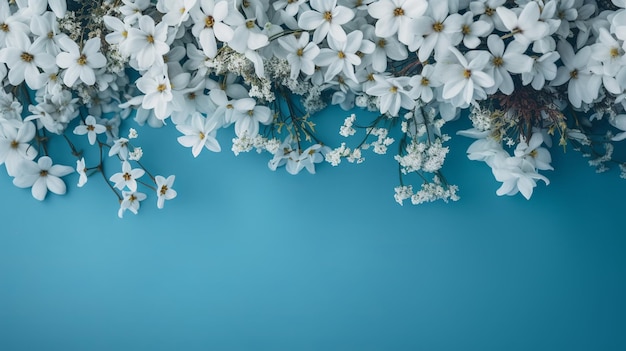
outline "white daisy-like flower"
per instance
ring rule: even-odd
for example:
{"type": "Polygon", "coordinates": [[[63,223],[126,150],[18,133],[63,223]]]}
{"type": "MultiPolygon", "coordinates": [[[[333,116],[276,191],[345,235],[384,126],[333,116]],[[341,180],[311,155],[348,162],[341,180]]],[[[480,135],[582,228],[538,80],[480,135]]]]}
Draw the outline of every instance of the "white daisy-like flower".
{"type": "Polygon", "coordinates": [[[96,81],[95,70],[106,66],[106,58],[100,51],[100,38],[93,38],[86,41],[81,51],[77,44],[68,37],[59,38],[59,45],[63,51],[56,56],[56,64],[61,68],[65,69],[63,80],[64,84],[69,87],[73,87],[78,79],[87,85],[94,85],[96,81]]]}
{"type": "Polygon", "coordinates": [[[72,167],[61,165],[53,165],[52,159],[47,156],[43,156],[36,162],[25,159],[19,169],[19,173],[14,177],[13,184],[18,187],[23,188],[32,187],[31,192],[33,197],[38,200],[43,201],[49,191],[59,195],[66,194],[66,186],[61,178],[75,171],[72,167]]]}

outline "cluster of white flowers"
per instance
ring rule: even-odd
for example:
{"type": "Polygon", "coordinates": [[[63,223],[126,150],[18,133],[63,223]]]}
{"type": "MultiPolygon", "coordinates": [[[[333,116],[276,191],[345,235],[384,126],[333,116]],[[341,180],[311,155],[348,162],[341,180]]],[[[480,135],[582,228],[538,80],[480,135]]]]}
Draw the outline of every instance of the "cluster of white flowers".
{"type": "Polygon", "coordinates": [[[270,153],[269,169],[283,167],[293,175],[305,169],[312,174],[324,159],[335,167],[342,161],[363,162],[362,150],[384,155],[396,140],[401,144],[396,158],[403,178],[415,173],[421,190],[414,194],[412,185],[399,185],[395,197],[398,202],[410,198],[412,203],[458,199],[456,186],[447,183],[442,175],[450,137],[440,131],[467,109],[474,128],[456,133],[478,139],[468,148],[468,158],[488,163],[501,186],[497,195],[521,194],[529,199],[538,180],[549,181],[540,171],[552,170],[549,148],[553,136],[558,134],[560,146],[570,144],[592,158],[590,164],[602,172],[614,160],[625,170],[624,163],[614,159],[613,146],[626,138],[626,3],[622,0],[323,0],[103,0],[94,5],[62,0],[0,0],[0,148],[0,160],[18,187],[32,187],[33,197],[43,200],[48,190],[61,195],[67,190],[61,178],[70,173],[66,166],[54,165],[46,143],[59,135],[68,142],[76,159],[80,186],[85,185],[88,173],[101,172],[120,201],[120,217],[127,209],[135,213],[147,195],[137,190],[137,179],[146,174],[154,184],[159,209],[177,193],[171,189],[174,177],[152,176],[140,162],[145,150],[129,142],[138,135],[134,130],[125,137],[119,135],[120,127],[131,114],[140,126],[160,127],[171,123],[180,134],[178,142],[198,158],[203,149],[220,152],[219,134],[225,128],[233,127],[232,151],[236,154],[253,150],[270,153]],[[331,149],[315,129],[314,115],[330,103],[351,111],[355,106],[378,112],[379,117],[372,121],[353,112],[339,129],[340,136],[361,140],[354,147],[344,143],[331,149]],[[76,142],[121,160],[122,172],[105,175],[104,157],[86,162],[76,142]],[[605,128],[601,138],[592,136],[591,129],[605,128]],[[599,155],[596,145],[602,145],[605,152],[599,155]]]}

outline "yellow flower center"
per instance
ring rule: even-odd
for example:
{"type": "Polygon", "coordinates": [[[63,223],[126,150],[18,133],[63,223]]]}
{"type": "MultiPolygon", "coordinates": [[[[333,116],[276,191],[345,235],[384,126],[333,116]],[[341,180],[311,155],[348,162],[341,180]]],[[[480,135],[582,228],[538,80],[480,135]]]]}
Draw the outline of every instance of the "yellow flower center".
{"type": "Polygon", "coordinates": [[[466,25],[463,25],[462,28],[462,33],[463,35],[467,35],[471,33],[471,29],[470,26],[466,25]]]}
{"type": "Polygon", "coordinates": [[[578,77],[578,71],[576,70],[574,70],[570,72],[570,78],[573,79],[577,79],[578,77]]]}
{"type": "Polygon", "coordinates": [[[610,51],[610,57],[614,59],[615,57],[616,59],[619,55],[619,51],[618,48],[614,47],[612,47],[610,51]]]}
{"type": "Polygon", "coordinates": [[[430,83],[428,78],[424,77],[422,77],[420,84],[423,86],[429,86],[429,82],[430,83]]]}
{"type": "Polygon", "coordinates": [[[48,171],[46,170],[41,170],[40,172],[40,176],[42,177],[46,177],[48,175],[48,171]]]}
{"type": "Polygon", "coordinates": [[[403,16],[404,14],[404,10],[402,8],[398,7],[396,8],[395,8],[393,12],[394,16],[398,17],[399,16],[403,16]]]}
{"type": "Polygon", "coordinates": [[[5,23],[1,23],[3,24],[0,24],[0,30],[1,30],[5,32],[9,32],[10,30],[9,26],[5,23]]]}
{"type": "Polygon", "coordinates": [[[341,59],[344,59],[345,57],[345,55],[343,51],[339,51],[338,53],[338,57],[341,59]]]}
{"type": "Polygon", "coordinates": [[[299,56],[303,56],[303,49],[301,48],[299,48],[296,53],[298,57],[299,56]]]}
{"type": "Polygon", "coordinates": [[[123,175],[123,179],[126,181],[130,181],[132,178],[131,174],[127,173],[124,173],[123,175]]]}
{"type": "Polygon", "coordinates": [[[13,149],[17,149],[19,145],[19,143],[15,140],[13,140],[10,145],[11,148],[13,149]]]}
{"type": "Polygon", "coordinates": [[[324,11],[323,17],[325,20],[330,22],[332,19],[332,13],[330,11],[326,11],[325,13],[324,11]]]}
{"type": "Polygon", "coordinates": [[[377,44],[379,47],[384,48],[386,44],[386,40],[384,39],[380,39],[377,44]]]}
{"type": "Polygon", "coordinates": [[[208,28],[212,28],[214,25],[214,18],[211,16],[207,16],[205,19],[205,27],[208,28]]]}
{"type": "Polygon", "coordinates": [[[492,64],[497,67],[498,67],[502,66],[504,62],[502,58],[503,57],[496,57],[492,60],[492,64]]]}
{"type": "Polygon", "coordinates": [[[157,90],[158,92],[162,92],[166,90],[167,88],[165,84],[161,84],[157,86],[157,90]]]}
{"type": "Polygon", "coordinates": [[[26,52],[23,52],[20,57],[21,57],[22,61],[30,63],[34,58],[34,56],[26,52]]]}
{"type": "Polygon", "coordinates": [[[485,10],[485,14],[488,16],[493,16],[495,12],[496,11],[492,8],[488,7],[485,10]]]}
{"type": "Polygon", "coordinates": [[[392,86],[389,90],[390,92],[395,94],[396,92],[397,94],[398,88],[396,86],[392,86]]]}
{"type": "Polygon", "coordinates": [[[472,73],[471,74],[471,70],[465,69],[463,73],[463,75],[465,79],[469,79],[470,78],[472,73]]]}
{"type": "Polygon", "coordinates": [[[167,185],[163,185],[160,189],[160,195],[164,196],[167,193],[168,189],[167,185]]]}
{"type": "Polygon", "coordinates": [[[435,22],[432,27],[435,32],[442,32],[444,28],[444,27],[443,23],[439,22],[435,22]]]}
{"type": "Polygon", "coordinates": [[[151,44],[155,43],[154,42],[154,37],[152,35],[148,35],[146,38],[146,41],[151,44]]]}
{"type": "Polygon", "coordinates": [[[249,20],[246,22],[246,26],[249,30],[250,29],[254,28],[255,25],[253,20],[249,20]]]}

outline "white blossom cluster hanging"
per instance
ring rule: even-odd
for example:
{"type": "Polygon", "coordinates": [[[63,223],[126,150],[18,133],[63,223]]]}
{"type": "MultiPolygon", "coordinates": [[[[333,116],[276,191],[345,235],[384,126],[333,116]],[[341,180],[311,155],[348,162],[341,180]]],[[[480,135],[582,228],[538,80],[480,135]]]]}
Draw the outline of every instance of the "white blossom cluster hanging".
{"type": "Polygon", "coordinates": [[[555,138],[560,146],[572,145],[600,172],[617,163],[626,178],[626,163],[613,157],[613,151],[626,137],[626,1],[562,0],[100,0],[87,2],[67,0],[0,0],[0,160],[16,187],[31,188],[34,197],[42,201],[48,193],[65,194],[64,177],[76,170],[81,188],[95,172],[101,174],[120,202],[119,217],[128,210],[135,214],[146,197],[144,186],[156,193],[157,208],[176,196],[173,176],[152,175],[141,162],[144,150],[132,142],[139,135],[135,129],[124,135],[119,134],[130,116],[141,126],[160,127],[172,123],[179,134],[177,141],[197,158],[205,150],[221,152],[217,136],[225,128],[234,128],[231,150],[236,154],[253,150],[270,153],[268,166],[272,171],[284,166],[291,175],[304,170],[314,174],[319,163],[363,162],[366,151],[385,155],[394,144],[401,179],[394,196],[398,203],[458,200],[458,188],[442,176],[451,136],[444,131],[476,139],[467,150],[468,158],[486,163],[500,184],[497,194],[531,196],[538,181],[549,183],[544,171],[552,170],[550,149],[555,138]],[[347,140],[339,145],[328,145],[315,127],[315,114],[331,103],[349,111],[338,133],[347,140]],[[47,144],[53,139],[65,140],[76,159],[76,168],[56,164],[47,144]],[[454,130],[454,121],[468,117],[474,125],[470,130],[454,130]],[[100,157],[87,160],[78,144],[98,149],[100,157]],[[117,169],[110,170],[107,159],[119,160],[117,169]],[[373,119],[357,108],[378,113],[373,119]]]}

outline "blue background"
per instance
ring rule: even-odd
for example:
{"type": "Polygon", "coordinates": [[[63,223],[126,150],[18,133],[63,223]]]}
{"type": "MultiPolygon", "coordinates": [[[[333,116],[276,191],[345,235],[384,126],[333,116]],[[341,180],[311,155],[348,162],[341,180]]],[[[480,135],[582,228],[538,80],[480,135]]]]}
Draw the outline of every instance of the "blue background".
{"type": "MultiPolygon", "coordinates": [[[[486,165],[466,159],[465,150],[472,140],[454,137],[445,170],[449,180],[461,187],[459,203],[398,206],[393,199],[393,189],[397,184],[397,164],[390,156],[367,155],[365,164],[320,165],[316,176],[303,173],[297,176],[267,170],[268,155],[246,154],[235,157],[230,151],[231,130],[221,132],[222,153],[203,152],[197,160],[175,140],[179,133],[169,126],[161,129],[141,129],[137,143],[145,149],[143,162],[154,174],[176,174],[175,188],[180,195],[159,211],[152,193],[137,216],[127,212],[123,220],[116,218],[118,203],[99,176],[92,177],[84,188],[76,188],[77,174],[66,177],[69,191],[64,197],[49,194],[44,203],[33,200],[28,189],[15,188],[2,168],[0,255],[0,350],[524,350],[626,350],[626,244],[623,200],[626,193],[626,185],[616,172],[597,175],[577,152],[552,149],[555,171],[546,173],[553,183],[536,187],[533,198],[495,196],[498,185],[486,165]]],[[[319,124],[335,134],[347,114],[333,107],[317,118],[319,124]]]]}

